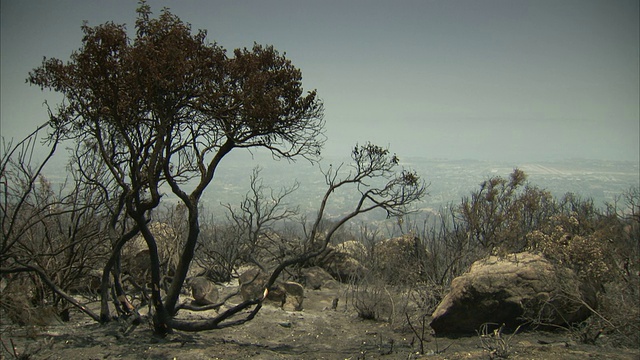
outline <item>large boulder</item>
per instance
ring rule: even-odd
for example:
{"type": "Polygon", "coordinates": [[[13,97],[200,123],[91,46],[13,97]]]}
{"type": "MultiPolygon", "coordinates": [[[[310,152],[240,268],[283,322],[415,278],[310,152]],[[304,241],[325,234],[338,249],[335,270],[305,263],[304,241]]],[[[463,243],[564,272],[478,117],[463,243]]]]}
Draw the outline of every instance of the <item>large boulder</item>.
{"type": "Polygon", "coordinates": [[[337,280],[341,282],[348,283],[362,277],[367,271],[365,267],[356,259],[350,256],[341,253],[337,253],[330,262],[326,263],[324,268],[337,280]]]}
{"type": "Polygon", "coordinates": [[[302,270],[302,276],[304,285],[309,289],[318,290],[325,287],[329,284],[336,283],[334,279],[327,271],[320,267],[314,266],[315,267],[306,268],[302,270]]]}
{"type": "Polygon", "coordinates": [[[215,284],[204,276],[198,276],[188,280],[188,286],[190,286],[192,291],[192,295],[194,299],[194,304],[202,306],[214,304],[218,301],[219,293],[218,289],[215,284]]]}
{"type": "Polygon", "coordinates": [[[365,246],[360,241],[354,240],[349,240],[335,246],[335,248],[338,252],[343,253],[353,258],[358,260],[362,260],[366,258],[367,254],[367,250],[365,246]]]}
{"type": "Polygon", "coordinates": [[[139,281],[147,281],[150,279],[151,267],[150,252],[147,248],[134,254],[129,254],[123,257],[122,261],[125,269],[125,272],[132,276],[139,281]]]}
{"type": "Polygon", "coordinates": [[[426,251],[422,243],[419,238],[411,234],[407,234],[402,236],[383,240],[377,243],[374,248],[374,258],[386,281],[391,283],[404,282],[408,282],[413,283],[418,280],[424,271],[424,262],[426,258],[426,251]]]}
{"type": "Polygon", "coordinates": [[[263,272],[258,268],[252,268],[242,273],[239,278],[240,290],[241,297],[245,300],[250,300],[259,298],[263,295],[265,286],[268,280],[268,275],[263,272]]]}
{"type": "MultiPolygon", "coordinates": [[[[181,251],[178,250],[181,248],[180,234],[171,225],[160,222],[152,222],[148,224],[148,229],[153,235],[156,241],[161,274],[163,276],[173,277],[180,258],[181,251]]],[[[128,274],[140,285],[150,282],[151,276],[151,267],[150,252],[147,244],[142,235],[139,234],[125,244],[121,251],[122,271],[123,274],[128,274]]]]}
{"type": "Polygon", "coordinates": [[[287,281],[280,284],[285,290],[286,295],[285,297],[285,301],[283,305],[283,309],[290,311],[300,311],[303,309],[304,293],[304,289],[302,285],[298,283],[290,281],[287,281]]]}
{"type": "Polygon", "coordinates": [[[365,266],[359,261],[358,256],[361,252],[361,248],[352,242],[346,242],[336,246],[328,246],[326,250],[315,259],[314,263],[324,269],[336,280],[347,283],[360,278],[368,272],[365,266]]]}
{"type": "Polygon", "coordinates": [[[504,324],[508,327],[513,328],[535,318],[548,325],[564,325],[585,320],[591,314],[586,305],[596,308],[595,291],[581,282],[574,272],[568,269],[555,266],[540,255],[524,252],[501,258],[492,256],[474,263],[469,272],[453,280],[450,291],[444,298],[434,312],[431,326],[437,334],[468,333],[475,333],[483,323],[491,323],[504,324]]]}
{"type": "MultiPolygon", "coordinates": [[[[301,311],[304,298],[304,289],[301,284],[289,281],[284,282],[278,281],[269,288],[266,300],[270,303],[289,311],[301,311]]],[[[251,300],[259,298],[263,296],[265,287],[269,279],[269,275],[256,268],[247,270],[239,276],[240,288],[240,293],[243,300],[251,300]]]]}

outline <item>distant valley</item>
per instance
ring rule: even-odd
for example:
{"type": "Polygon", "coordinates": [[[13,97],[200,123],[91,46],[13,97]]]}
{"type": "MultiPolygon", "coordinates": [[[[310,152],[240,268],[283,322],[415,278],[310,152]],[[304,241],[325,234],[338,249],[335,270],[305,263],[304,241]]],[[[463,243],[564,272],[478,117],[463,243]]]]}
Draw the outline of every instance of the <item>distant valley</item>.
{"type": "MultiPolygon", "coordinates": [[[[429,195],[417,207],[427,210],[436,210],[450,203],[459,203],[462,197],[477,189],[482,181],[494,176],[508,177],[515,167],[523,170],[528,176],[528,183],[550,191],[555,197],[560,197],[569,191],[584,198],[592,198],[598,207],[614,201],[616,197],[633,186],[639,186],[640,180],[639,164],[631,162],[615,162],[573,159],[564,161],[544,162],[509,163],[469,160],[440,160],[421,158],[401,158],[401,166],[415,170],[429,185],[429,195]]],[[[214,182],[205,195],[204,201],[213,211],[221,203],[237,204],[248,190],[251,171],[255,166],[260,166],[265,185],[277,190],[284,186],[290,186],[296,179],[300,184],[300,189],[287,200],[290,205],[298,205],[306,212],[315,212],[326,189],[323,176],[318,165],[314,166],[304,161],[289,163],[285,161],[275,161],[268,157],[256,157],[252,159],[247,157],[236,160],[227,159],[223,164],[214,182]]],[[[329,209],[331,214],[336,215],[350,210],[354,203],[356,194],[352,192],[335,198],[329,209]]],[[[334,168],[344,162],[342,170],[346,175],[348,171],[348,159],[329,158],[322,161],[321,165],[325,170],[330,164],[334,168]]]]}
{"type": "MultiPolygon", "coordinates": [[[[527,173],[529,183],[549,191],[558,198],[569,191],[584,198],[592,198],[597,206],[602,207],[633,186],[640,186],[640,171],[638,163],[577,159],[559,161],[514,163],[470,160],[458,160],[415,158],[401,158],[400,166],[414,170],[429,184],[427,197],[416,207],[426,211],[434,211],[451,203],[458,204],[462,198],[478,188],[481,182],[493,176],[508,177],[515,167],[527,173]]],[[[204,194],[202,205],[215,216],[222,216],[225,210],[220,204],[238,204],[248,191],[252,169],[259,165],[264,185],[278,191],[283,187],[290,186],[297,180],[301,187],[286,200],[288,206],[299,206],[303,213],[313,214],[317,209],[326,187],[320,168],[337,167],[342,164],[342,174],[348,174],[348,158],[325,158],[320,164],[312,165],[307,161],[299,160],[294,163],[283,160],[274,160],[267,154],[232,153],[224,159],[212,183],[204,194]]],[[[351,210],[357,195],[354,191],[335,194],[328,208],[329,217],[336,216],[351,210]]],[[[45,174],[54,183],[61,184],[66,175],[63,166],[50,166],[45,174]]],[[[165,186],[166,199],[171,202],[178,200],[165,186]]]]}

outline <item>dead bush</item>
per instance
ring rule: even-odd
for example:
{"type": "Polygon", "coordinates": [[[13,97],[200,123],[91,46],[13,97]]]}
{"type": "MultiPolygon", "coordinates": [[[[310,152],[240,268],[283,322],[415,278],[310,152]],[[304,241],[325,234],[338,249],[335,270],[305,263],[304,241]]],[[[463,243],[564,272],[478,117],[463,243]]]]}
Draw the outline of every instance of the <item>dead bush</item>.
{"type": "Polygon", "coordinates": [[[420,281],[424,278],[425,272],[424,266],[427,255],[425,248],[421,240],[413,234],[407,234],[399,237],[383,240],[375,244],[373,248],[373,261],[372,266],[378,270],[380,277],[390,284],[407,285],[413,284],[420,281]]]}
{"type": "Polygon", "coordinates": [[[489,359],[500,358],[509,358],[512,353],[512,345],[511,345],[513,338],[519,330],[520,326],[509,336],[502,335],[505,326],[504,324],[500,325],[493,323],[484,323],[477,332],[482,348],[489,353],[489,359]]]}
{"type": "Polygon", "coordinates": [[[395,314],[395,303],[391,292],[383,281],[372,278],[365,278],[361,280],[352,282],[349,290],[350,294],[351,303],[357,312],[359,317],[366,320],[383,320],[392,322],[395,314]]]}
{"type": "Polygon", "coordinates": [[[541,231],[534,231],[527,237],[533,242],[537,243],[545,257],[570,267],[583,279],[594,284],[601,284],[612,278],[613,272],[612,259],[607,255],[611,252],[608,242],[601,239],[594,235],[582,236],[573,234],[569,232],[562,226],[556,226],[550,234],[546,234],[541,231]]]}
{"type": "Polygon", "coordinates": [[[585,322],[572,329],[574,336],[579,340],[586,343],[594,343],[597,341],[601,344],[626,347],[637,347],[640,342],[640,300],[637,292],[640,285],[636,279],[635,284],[610,283],[605,286],[605,291],[601,292],[598,297],[599,309],[593,310],[594,314],[585,322]]]}
{"type": "Polygon", "coordinates": [[[10,292],[4,291],[0,297],[0,306],[2,313],[0,324],[4,325],[13,324],[20,326],[45,326],[62,322],[57,307],[51,305],[43,306],[35,306],[28,298],[26,294],[17,289],[10,292]],[[9,322],[5,323],[6,319],[9,322]]]}
{"type": "Polygon", "coordinates": [[[6,320],[10,323],[22,326],[32,324],[37,316],[35,307],[31,303],[27,295],[29,291],[28,287],[24,285],[14,287],[4,289],[0,298],[0,308],[3,313],[0,318],[0,322],[4,325],[7,325],[6,320]]]}

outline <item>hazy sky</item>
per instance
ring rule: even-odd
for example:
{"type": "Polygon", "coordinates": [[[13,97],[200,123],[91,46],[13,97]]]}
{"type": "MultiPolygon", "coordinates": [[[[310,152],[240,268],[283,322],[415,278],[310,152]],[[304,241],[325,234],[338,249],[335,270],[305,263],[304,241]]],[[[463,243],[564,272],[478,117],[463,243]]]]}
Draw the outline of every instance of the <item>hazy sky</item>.
{"type": "MultiPolygon", "coordinates": [[[[400,156],[459,159],[464,158],[528,161],[579,157],[584,158],[640,161],[639,0],[469,1],[349,1],[263,1],[153,0],[148,1],[156,15],[164,5],[195,29],[208,29],[208,39],[229,49],[252,46],[253,42],[273,45],[302,70],[305,89],[317,89],[326,106],[327,155],[347,155],[355,143],[369,141],[389,147],[400,156]]],[[[132,31],[137,1],[87,0],[66,1],[1,0],[1,130],[4,137],[20,137],[46,119],[45,98],[54,105],[60,98],[25,84],[28,71],[40,64],[44,56],[67,60],[71,52],[81,47],[81,21],[94,25],[110,21],[127,24],[132,31]]]]}

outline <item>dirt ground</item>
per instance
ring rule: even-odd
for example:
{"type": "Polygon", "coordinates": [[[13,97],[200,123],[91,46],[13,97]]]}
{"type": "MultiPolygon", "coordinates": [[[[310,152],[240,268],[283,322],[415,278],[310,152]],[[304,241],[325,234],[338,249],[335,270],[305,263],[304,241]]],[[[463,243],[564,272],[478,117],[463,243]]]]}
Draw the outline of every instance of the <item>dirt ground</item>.
{"type": "MultiPolygon", "coordinates": [[[[347,305],[347,285],[336,285],[326,289],[305,291],[304,311],[290,312],[266,304],[255,319],[243,325],[226,329],[195,333],[175,332],[163,338],[154,337],[148,324],[144,323],[133,329],[125,329],[123,325],[116,322],[102,326],[76,313],[68,323],[43,328],[3,326],[0,335],[3,344],[2,359],[13,359],[12,343],[18,355],[26,359],[217,359],[465,359],[488,359],[492,357],[491,352],[483,348],[478,336],[458,338],[429,338],[424,344],[424,354],[420,354],[419,342],[406,324],[360,319],[353,307],[347,305]],[[337,310],[331,310],[333,298],[339,298],[337,310]]],[[[567,333],[523,332],[513,336],[509,342],[508,359],[640,359],[640,348],[624,349],[575,343],[567,333]]],[[[214,311],[194,313],[182,310],[179,316],[196,318],[216,315],[214,311]]],[[[231,303],[239,300],[233,297],[231,303]]]]}

